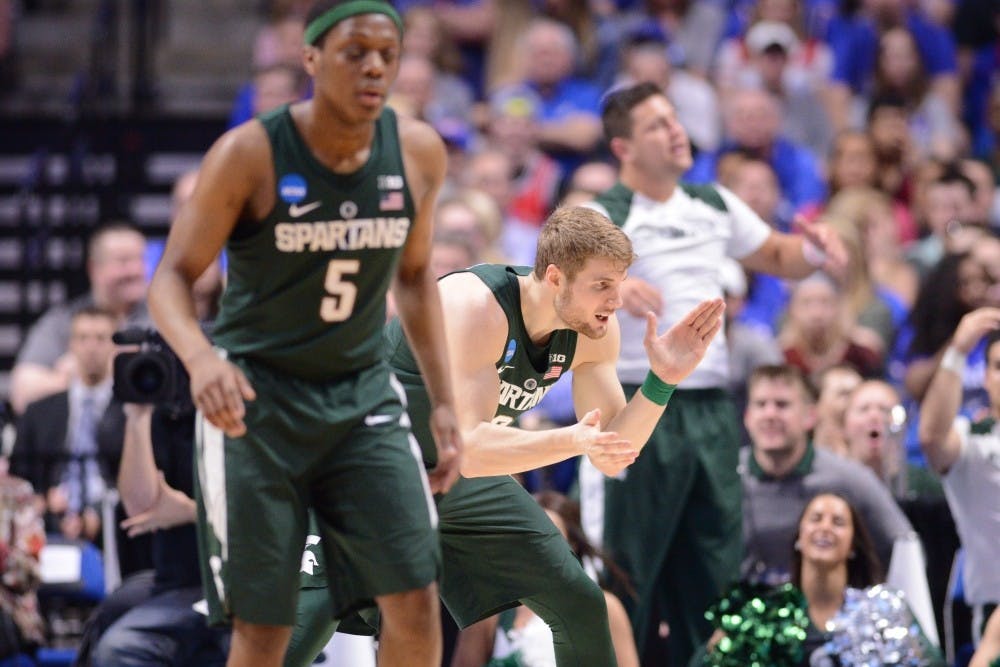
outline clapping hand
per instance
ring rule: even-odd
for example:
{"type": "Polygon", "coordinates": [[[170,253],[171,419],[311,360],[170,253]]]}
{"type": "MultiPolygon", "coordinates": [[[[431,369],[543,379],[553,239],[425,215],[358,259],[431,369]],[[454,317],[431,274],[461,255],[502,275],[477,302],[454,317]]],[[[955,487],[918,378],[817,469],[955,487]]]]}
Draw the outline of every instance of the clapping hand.
{"type": "Polygon", "coordinates": [[[628,440],[622,438],[618,433],[601,431],[600,409],[594,409],[587,413],[577,424],[572,427],[574,441],[597,469],[607,476],[615,476],[635,461],[639,454],[639,450],[628,440]]]}

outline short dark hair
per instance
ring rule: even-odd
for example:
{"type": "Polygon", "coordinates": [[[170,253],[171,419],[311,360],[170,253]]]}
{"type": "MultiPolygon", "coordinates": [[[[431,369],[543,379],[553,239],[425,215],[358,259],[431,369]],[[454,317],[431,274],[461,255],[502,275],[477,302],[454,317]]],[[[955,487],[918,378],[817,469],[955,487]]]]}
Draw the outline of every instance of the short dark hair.
{"type": "Polygon", "coordinates": [[[656,95],[665,96],[665,92],[652,82],[645,82],[632,86],[615,89],[606,94],[602,102],[602,122],[606,141],[619,137],[630,137],[632,132],[631,110],[649,98],[656,95]]]}
{"type": "MultiPolygon", "coordinates": [[[[316,0],[305,15],[305,25],[307,26],[313,21],[324,14],[328,11],[348,1],[349,0],[316,0]]],[[[317,40],[323,39],[321,35],[317,40]]]]}
{"type": "Polygon", "coordinates": [[[792,584],[801,589],[801,576],[802,560],[801,551],[795,548],[795,544],[800,538],[799,532],[802,520],[811,504],[820,496],[832,496],[840,499],[847,505],[852,519],[853,533],[851,548],[854,554],[847,562],[847,585],[854,588],[865,588],[884,582],[884,574],[883,567],[875,549],[873,540],[860,514],[852,503],[841,494],[830,491],[821,491],[810,498],[800,514],[796,523],[796,530],[793,543],[790,547],[792,551],[791,580],[792,584]]]}
{"type": "Polygon", "coordinates": [[[798,386],[808,403],[815,403],[818,398],[818,393],[814,385],[798,367],[788,364],[766,364],[756,367],[751,373],[746,384],[748,393],[761,380],[780,380],[798,386]]]}
{"type": "Polygon", "coordinates": [[[975,196],[976,187],[974,182],[965,174],[959,162],[948,162],[941,165],[942,169],[940,174],[934,180],[931,185],[938,184],[951,185],[960,184],[966,189],[971,197],[975,196]]]}
{"type": "Polygon", "coordinates": [[[884,108],[894,109],[903,112],[907,110],[907,102],[901,95],[893,93],[883,93],[873,97],[869,104],[866,121],[869,125],[877,112],[884,108]]]}

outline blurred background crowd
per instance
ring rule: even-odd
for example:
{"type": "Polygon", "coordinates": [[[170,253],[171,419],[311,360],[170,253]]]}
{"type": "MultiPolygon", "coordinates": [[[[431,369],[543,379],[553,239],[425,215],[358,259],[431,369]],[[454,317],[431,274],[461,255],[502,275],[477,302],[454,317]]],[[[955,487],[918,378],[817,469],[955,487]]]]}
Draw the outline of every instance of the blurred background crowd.
{"type": "MultiPolygon", "coordinates": [[[[895,506],[877,511],[858,506],[863,522],[892,524],[890,541],[916,531],[923,548],[934,630],[950,661],[963,665],[972,653],[974,616],[992,611],[1000,597],[1000,571],[987,577],[995,588],[966,605],[961,576],[962,543],[938,473],[926,462],[917,428],[921,402],[963,316],[985,307],[1000,307],[1000,7],[996,0],[397,0],[407,30],[391,107],[429,122],[447,143],[449,177],[437,209],[434,260],[438,274],[485,261],[531,264],[538,229],[555,206],[587,202],[616,183],[617,169],[602,138],[601,98],[611,87],[650,81],[665,90],[689,136],[695,159],[685,181],[723,184],[777,230],[794,233],[796,214],[832,225],[849,252],[848,270],[793,282],[749,272],[735,262],[722,267],[733,401],[743,415],[756,367],[798,368],[807,383],[798,428],[815,448],[865,465],[884,487],[895,506]]],[[[226,128],[311,93],[300,60],[305,0],[0,0],[0,357],[0,395],[7,403],[0,452],[12,475],[33,485],[2,494],[3,520],[33,526],[32,531],[2,527],[4,583],[19,595],[0,595],[0,608],[18,618],[24,644],[73,646],[87,612],[75,619],[68,608],[82,596],[38,585],[37,563],[43,540],[92,543],[106,567],[102,588],[110,590],[118,577],[151,568],[151,545],[120,530],[113,495],[119,479],[125,415],[111,393],[112,332],[127,324],[149,325],[143,298],[172,214],[192,189],[201,152],[226,128]]],[[[961,414],[975,423],[990,415],[985,344],[973,347],[962,372],[961,414]]],[[[575,423],[566,380],[521,425],[575,423]]],[[[575,493],[575,461],[524,475],[529,490],[575,493]]],[[[1000,486],[980,501],[994,516],[979,528],[1000,545],[1000,486]]],[[[209,319],[224,278],[221,267],[203,278],[204,316],[209,319]]],[[[751,405],[744,427],[748,447],[755,438],[751,405]]],[[[743,522],[748,549],[762,538],[743,522]]]]}

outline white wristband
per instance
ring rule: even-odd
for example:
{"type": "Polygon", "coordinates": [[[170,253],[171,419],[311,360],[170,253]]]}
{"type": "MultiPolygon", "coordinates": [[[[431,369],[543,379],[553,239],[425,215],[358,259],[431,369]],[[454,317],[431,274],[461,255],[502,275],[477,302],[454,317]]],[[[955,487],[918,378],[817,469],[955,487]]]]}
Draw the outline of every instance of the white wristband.
{"type": "Polygon", "coordinates": [[[961,352],[953,346],[948,346],[945,351],[942,357],[939,368],[950,371],[956,374],[959,378],[963,378],[965,372],[967,355],[961,352]]]}
{"type": "Polygon", "coordinates": [[[802,246],[802,252],[804,260],[813,267],[819,268],[823,267],[827,260],[827,254],[821,249],[807,239],[803,239],[802,246]]]}

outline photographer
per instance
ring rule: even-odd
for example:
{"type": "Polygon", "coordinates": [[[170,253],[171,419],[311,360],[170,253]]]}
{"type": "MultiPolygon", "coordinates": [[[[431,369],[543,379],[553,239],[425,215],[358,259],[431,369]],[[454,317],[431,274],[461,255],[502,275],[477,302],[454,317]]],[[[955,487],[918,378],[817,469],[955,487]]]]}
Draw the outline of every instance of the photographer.
{"type": "MultiPolygon", "coordinates": [[[[116,606],[111,599],[124,597],[133,605],[119,617],[94,622],[106,627],[89,658],[83,657],[79,663],[108,667],[123,664],[223,665],[228,651],[229,630],[207,627],[204,616],[191,607],[202,598],[194,523],[196,519],[193,483],[194,409],[186,395],[186,386],[176,387],[175,401],[153,404],[125,403],[126,426],[118,486],[128,519],[121,524],[130,537],[152,533],[154,577],[129,580],[109,599],[109,606],[116,606]]],[[[115,378],[117,393],[128,394],[120,385],[131,380],[118,371],[115,378]]],[[[91,638],[103,628],[96,627],[91,630],[91,638]]]]}
{"type": "MultiPolygon", "coordinates": [[[[121,525],[129,537],[151,535],[153,571],[129,578],[105,601],[90,620],[76,664],[112,667],[119,664],[223,666],[228,653],[229,629],[208,627],[204,616],[191,607],[202,599],[195,522],[193,451],[196,415],[183,365],[154,331],[131,330],[115,334],[116,343],[141,346],[137,352],[121,352],[115,359],[114,392],[124,403],[126,426],[117,486],[128,518],[121,525]]],[[[198,281],[197,317],[204,323],[214,318],[223,282],[219,262],[214,263],[198,281]]]]}

